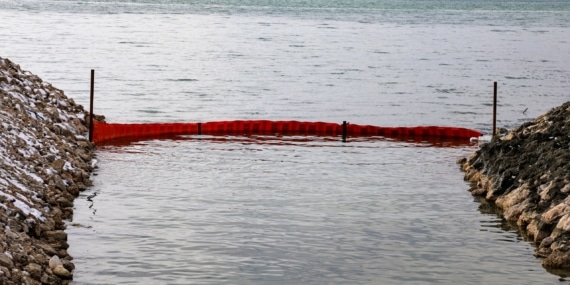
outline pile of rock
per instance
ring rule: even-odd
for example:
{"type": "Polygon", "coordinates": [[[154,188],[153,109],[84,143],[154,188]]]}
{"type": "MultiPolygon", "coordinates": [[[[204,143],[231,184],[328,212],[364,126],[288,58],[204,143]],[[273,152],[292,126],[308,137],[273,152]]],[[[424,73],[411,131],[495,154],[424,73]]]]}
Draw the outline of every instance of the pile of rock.
{"type": "Polygon", "coordinates": [[[88,115],[81,106],[65,96],[63,92],[7,59],[0,58],[0,256],[0,284],[66,284],[70,282],[74,268],[71,257],[67,252],[68,246],[64,220],[72,218],[73,199],[90,184],[90,174],[92,170],[93,145],[86,139],[87,128],[85,119],[88,115]]]}
{"type": "Polygon", "coordinates": [[[495,138],[490,143],[482,145],[480,149],[469,158],[458,161],[465,172],[465,179],[472,182],[471,193],[476,196],[482,196],[496,205],[506,219],[519,227],[523,235],[534,241],[537,247],[535,255],[544,259],[543,266],[550,269],[563,268],[570,269],[570,101],[529,122],[524,124],[501,138],[495,138]]]}

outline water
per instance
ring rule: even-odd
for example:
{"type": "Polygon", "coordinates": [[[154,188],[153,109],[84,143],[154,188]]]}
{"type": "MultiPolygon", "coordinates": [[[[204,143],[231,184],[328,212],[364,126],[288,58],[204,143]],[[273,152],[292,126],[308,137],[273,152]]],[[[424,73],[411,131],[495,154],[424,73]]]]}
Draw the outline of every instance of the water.
{"type": "Polygon", "coordinates": [[[540,3],[488,1],[407,1],[397,4],[391,1],[380,1],[376,4],[361,0],[345,7],[341,2],[312,2],[307,6],[298,1],[288,1],[276,6],[248,1],[241,5],[215,1],[210,4],[186,4],[182,1],[167,1],[162,4],[122,1],[0,1],[0,36],[5,55],[64,90],[65,94],[88,106],[89,70],[96,69],[96,110],[115,122],[200,121],[244,119],[296,119],[397,126],[425,124],[461,126],[489,132],[490,128],[493,80],[499,82],[499,126],[511,127],[535,117],[568,100],[570,53],[567,53],[570,6],[566,2],[546,1],[540,3]],[[443,7],[425,8],[431,3],[440,3],[443,7]]]}
{"type": "MultiPolygon", "coordinates": [[[[9,58],[58,87],[87,107],[90,69],[96,69],[96,112],[105,115],[110,122],[186,122],[245,119],[328,121],[389,126],[438,125],[465,127],[490,132],[492,81],[499,81],[498,126],[512,127],[537,116],[568,100],[570,61],[567,39],[570,31],[570,5],[565,1],[215,1],[0,1],[0,55],[9,58]]],[[[76,200],[74,223],[83,225],[67,227],[76,267],[74,284],[390,284],[460,283],[465,284],[560,283],[557,276],[549,274],[532,255],[533,247],[472,198],[454,161],[473,152],[477,146],[434,147],[430,144],[376,140],[342,142],[320,138],[234,138],[189,137],[177,140],[143,142],[98,148],[99,168],[92,187],[76,200]]]]}
{"type": "Polygon", "coordinates": [[[171,141],[152,141],[117,147],[106,147],[97,154],[101,162],[94,186],[86,195],[97,193],[92,202],[79,198],[74,221],[90,228],[69,227],[71,243],[85,246],[73,250],[77,267],[75,275],[78,284],[399,284],[449,283],[478,284],[484,283],[501,284],[558,281],[543,270],[532,256],[532,247],[512,231],[501,229],[501,220],[492,214],[481,213],[471,197],[453,160],[472,151],[472,147],[438,148],[399,142],[382,141],[341,143],[337,141],[263,140],[252,138],[218,140],[190,138],[185,140],[171,141]]]}

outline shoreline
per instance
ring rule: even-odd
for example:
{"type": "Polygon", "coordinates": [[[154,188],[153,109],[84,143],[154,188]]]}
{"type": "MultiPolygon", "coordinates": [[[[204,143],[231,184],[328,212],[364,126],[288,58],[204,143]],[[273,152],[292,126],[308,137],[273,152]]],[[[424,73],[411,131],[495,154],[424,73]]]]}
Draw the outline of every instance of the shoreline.
{"type": "MultiPolygon", "coordinates": [[[[87,140],[87,123],[88,113],[60,90],[5,58],[0,58],[0,173],[0,284],[69,284],[73,278],[73,257],[68,254],[66,223],[73,221],[73,200],[91,184],[90,176],[94,168],[92,164],[94,145],[87,140]]],[[[457,162],[465,173],[465,180],[471,181],[471,194],[484,199],[498,209],[503,217],[518,228],[526,238],[534,242],[536,248],[535,257],[543,258],[543,265],[547,270],[570,269],[570,171],[566,169],[570,161],[570,101],[535,119],[484,145],[474,154],[457,162]]]]}
{"type": "Polygon", "coordinates": [[[88,113],[60,90],[5,58],[0,58],[0,141],[0,284],[67,284],[72,281],[74,267],[71,256],[67,252],[68,247],[66,230],[66,223],[73,219],[73,200],[91,184],[90,176],[93,169],[92,162],[94,146],[86,137],[88,113]]]}
{"type": "Polygon", "coordinates": [[[549,271],[570,270],[570,115],[570,101],[561,105],[538,117],[534,121],[525,123],[500,138],[496,137],[490,142],[482,145],[480,149],[469,157],[458,160],[461,168],[465,173],[464,180],[471,182],[470,193],[476,197],[480,197],[497,208],[502,217],[517,227],[523,236],[532,242],[536,248],[534,255],[538,258],[543,258],[542,265],[549,271]]]}

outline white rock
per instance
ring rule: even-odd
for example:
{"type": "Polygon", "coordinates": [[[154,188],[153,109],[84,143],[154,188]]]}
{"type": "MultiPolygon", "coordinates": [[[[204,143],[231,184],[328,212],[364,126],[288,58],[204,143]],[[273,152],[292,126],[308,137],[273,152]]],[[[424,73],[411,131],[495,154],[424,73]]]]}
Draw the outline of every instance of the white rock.
{"type": "Polygon", "coordinates": [[[59,266],[63,266],[63,264],[57,255],[54,255],[49,261],[49,265],[50,269],[55,270],[56,267],[59,266]]]}

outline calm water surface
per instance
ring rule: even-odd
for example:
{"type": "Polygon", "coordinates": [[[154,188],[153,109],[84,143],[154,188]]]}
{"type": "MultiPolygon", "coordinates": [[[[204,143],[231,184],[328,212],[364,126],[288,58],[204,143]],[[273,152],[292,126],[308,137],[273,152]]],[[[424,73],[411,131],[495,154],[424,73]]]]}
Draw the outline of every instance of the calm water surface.
{"type": "Polygon", "coordinates": [[[0,43],[4,55],[65,91],[67,95],[88,107],[90,69],[96,69],[96,110],[114,122],[197,121],[245,119],[282,119],[315,120],[393,126],[426,124],[460,126],[489,132],[493,81],[499,81],[499,125],[511,127],[535,117],[568,100],[570,55],[568,51],[570,28],[570,2],[543,1],[542,10],[529,1],[515,2],[499,1],[506,7],[499,9],[494,1],[480,1],[475,7],[465,4],[472,1],[450,1],[441,8],[424,6],[432,1],[406,1],[395,9],[392,1],[378,1],[377,8],[367,8],[371,1],[357,1],[345,8],[341,2],[315,1],[276,1],[276,7],[252,1],[242,5],[229,1],[212,1],[210,5],[197,5],[195,1],[166,1],[162,4],[151,4],[147,1],[0,1],[0,43]],[[407,6],[415,3],[416,10],[407,6]]]}
{"type": "Polygon", "coordinates": [[[470,195],[453,160],[473,152],[474,146],[442,148],[422,144],[382,141],[344,143],[337,141],[290,139],[284,142],[280,139],[234,138],[218,139],[190,137],[184,140],[143,142],[125,146],[107,146],[98,151],[100,163],[94,186],[77,201],[74,221],[84,227],[69,227],[69,231],[77,268],[75,275],[77,284],[131,283],[136,284],[402,284],[446,283],[451,284],[524,284],[531,281],[560,283],[556,277],[545,272],[532,256],[533,249],[514,232],[506,229],[499,218],[482,210],[470,195]],[[84,196],[96,194],[91,203],[84,196]]]}
{"type": "MultiPolygon", "coordinates": [[[[186,122],[247,119],[326,121],[389,126],[442,125],[464,127],[490,132],[492,81],[499,81],[499,126],[512,127],[533,118],[570,99],[570,51],[570,4],[566,1],[422,1],[274,1],[254,0],[170,1],[0,0],[0,53],[59,88],[84,106],[88,106],[90,68],[96,70],[96,112],[105,115],[110,122],[186,122]]],[[[533,247],[472,198],[454,160],[476,151],[477,146],[455,146],[381,140],[340,142],[338,138],[235,138],[188,137],[171,140],[142,142],[97,148],[99,166],[92,187],[76,200],[74,222],[83,226],[68,226],[70,252],[75,258],[74,284],[560,284],[559,277],[546,272],[532,255],[533,247]]]]}

